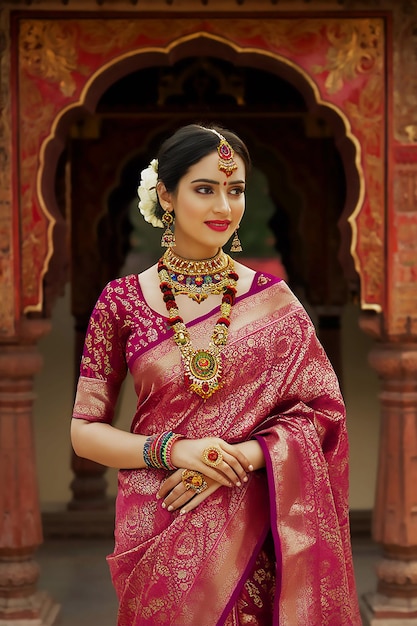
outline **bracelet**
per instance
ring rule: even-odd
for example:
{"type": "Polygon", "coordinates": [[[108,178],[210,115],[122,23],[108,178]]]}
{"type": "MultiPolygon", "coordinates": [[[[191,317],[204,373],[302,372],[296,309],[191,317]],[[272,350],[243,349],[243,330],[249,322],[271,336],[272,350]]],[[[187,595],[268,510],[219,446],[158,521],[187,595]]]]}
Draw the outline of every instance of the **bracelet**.
{"type": "Polygon", "coordinates": [[[168,431],[161,434],[154,434],[149,436],[145,441],[143,453],[144,462],[148,468],[172,470],[177,469],[171,460],[171,453],[173,444],[177,441],[186,438],[182,435],[171,431],[168,431]]]}
{"type": "Polygon", "coordinates": [[[152,443],[156,435],[150,435],[145,441],[143,451],[143,458],[145,463],[147,467],[152,467],[151,460],[150,462],[149,450],[152,443]]]}

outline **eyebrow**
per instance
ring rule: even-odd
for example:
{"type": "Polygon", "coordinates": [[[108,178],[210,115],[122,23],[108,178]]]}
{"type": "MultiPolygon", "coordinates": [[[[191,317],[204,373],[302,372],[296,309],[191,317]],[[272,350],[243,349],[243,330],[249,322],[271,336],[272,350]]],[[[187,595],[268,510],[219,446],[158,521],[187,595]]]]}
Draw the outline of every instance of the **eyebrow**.
{"type": "MultiPolygon", "coordinates": [[[[193,184],[194,183],[201,183],[201,182],[218,185],[220,184],[220,182],[215,180],[202,178],[200,179],[196,179],[190,182],[193,184]]],[[[247,182],[244,180],[232,180],[234,181],[229,181],[229,184],[244,184],[247,182]]]]}

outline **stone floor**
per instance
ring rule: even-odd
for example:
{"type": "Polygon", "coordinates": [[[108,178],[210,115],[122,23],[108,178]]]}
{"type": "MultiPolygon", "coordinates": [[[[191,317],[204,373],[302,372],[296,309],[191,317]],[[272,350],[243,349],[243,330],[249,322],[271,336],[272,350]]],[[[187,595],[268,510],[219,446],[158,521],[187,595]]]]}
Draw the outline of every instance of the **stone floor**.
{"type": "MultiPolygon", "coordinates": [[[[96,539],[87,540],[48,540],[40,548],[36,556],[41,568],[41,576],[38,589],[46,590],[61,607],[53,626],[116,626],[117,603],[110,579],[105,557],[112,549],[112,541],[96,539]]],[[[366,593],[374,591],[376,582],[374,569],[378,556],[378,550],[375,545],[364,539],[358,539],[353,542],[354,563],[359,597],[366,593]]]]}
{"type": "Polygon", "coordinates": [[[37,553],[37,560],[40,565],[41,573],[38,589],[47,591],[54,601],[60,605],[60,611],[53,625],[60,626],[116,626],[117,600],[110,580],[108,568],[104,557],[112,551],[112,541],[96,539],[85,540],[73,540],[48,540],[39,549],[37,553]]]}

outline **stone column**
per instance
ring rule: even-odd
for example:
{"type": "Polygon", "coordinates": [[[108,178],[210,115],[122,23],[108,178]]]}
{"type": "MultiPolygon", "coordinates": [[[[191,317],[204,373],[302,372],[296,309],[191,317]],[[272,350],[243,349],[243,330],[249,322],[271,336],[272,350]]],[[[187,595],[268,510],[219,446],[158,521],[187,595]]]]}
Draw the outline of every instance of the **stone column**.
{"type": "Polygon", "coordinates": [[[34,376],[41,369],[42,359],[36,347],[37,340],[51,329],[49,321],[22,319],[19,338],[15,342],[5,343],[0,346],[0,473],[2,488],[0,495],[0,626],[50,626],[54,621],[59,609],[45,593],[37,590],[39,568],[34,557],[36,549],[42,542],[42,532],[39,505],[32,417],[34,394],[33,390],[34,376]]]}
{"type": "Polygon", "coordinates": [[[366,623],[372,626],[405,626],[417,624],[417,342],[404,340],[396,342],[377,342],[370,355],[370,362],[377,372],[381,380],[381,421],[379,462],[373,524],[373,538],[381,547],[382,553],[377,568],[377,591],[365,597],[366,623]]]}

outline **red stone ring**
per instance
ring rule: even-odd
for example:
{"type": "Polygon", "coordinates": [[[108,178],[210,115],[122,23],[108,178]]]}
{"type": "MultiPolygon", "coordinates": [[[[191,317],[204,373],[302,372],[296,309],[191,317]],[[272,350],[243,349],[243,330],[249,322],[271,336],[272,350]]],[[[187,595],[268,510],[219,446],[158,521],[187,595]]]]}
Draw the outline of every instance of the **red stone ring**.
{"type": "Polygon", "coordinates": [[[212,467],[216,467],[222,462],[223,458],[222,450],[217,446],[210,446],[203,450],[202,457],[203,462],[208,466],[212,467]]]}

